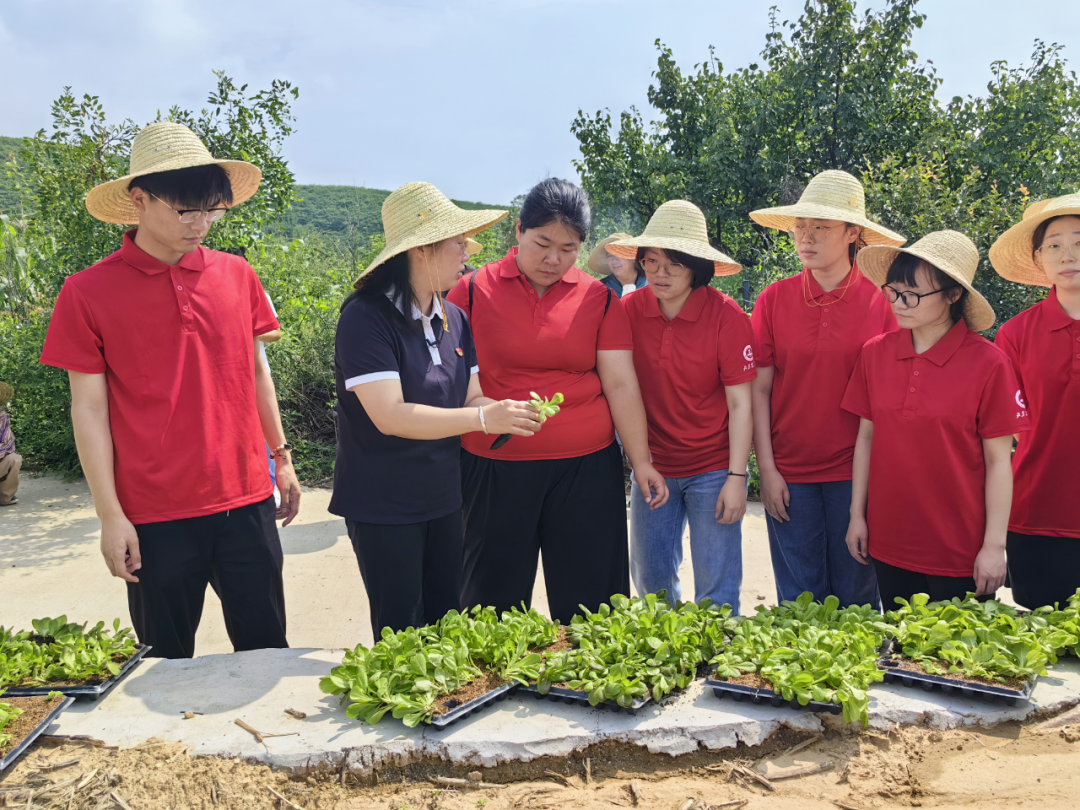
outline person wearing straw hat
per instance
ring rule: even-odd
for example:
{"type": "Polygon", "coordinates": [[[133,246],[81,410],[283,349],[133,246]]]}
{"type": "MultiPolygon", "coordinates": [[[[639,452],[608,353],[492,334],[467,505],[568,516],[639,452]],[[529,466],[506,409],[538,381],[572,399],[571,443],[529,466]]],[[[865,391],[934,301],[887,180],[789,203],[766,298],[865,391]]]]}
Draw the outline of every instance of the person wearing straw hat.
{"type": "Polygon", "coordinates": [[[493,396],[522,398],[534,392],[548,399],[563,394],[562,410],[546,422],[542,433],[526,442],[515,438],[506,443],[475,433],[464,438],[462,457],[465,529],[465,565],[462,606],[489,605],[502,610],[531,601],[540,552],[551,616],[566,625],[584,607],[595,611],[615,593],[629,593],[629,565],[623,461],[615,436],[616,427],[645,498],[658,508],[667,498],[666,483],[650,461],[645,413],[633,363],[633,336],[619,297],[593,277],[573,266],[590,228],[591,213],[585,192],[567,181],[550,177],[532,188],[522,204],[515,230],[518,245],[502,259],[461,280],[448,297],[466,310],[475,335],[483,389],[493,396]]]}
{"type": "Polygon", "coordinates": [[[12,388],[7,382],[0,382],[0,506],[10,506],[18,504],[18,500],[16,496],[19,484],[19,475],[23,459],[16,451],[15,442],[10,423],[10,417],[5,408],[15,394],[12,388]]]}
{"type": "Polygon", "coordinates": [[[382,204],[382,218],[387,247],[362,271],[354,292],[342,305],[336,335],[335,372],[339,407],[337,452],[330,512],[344,517],[367,593],[374,636],[377,640],[385,627],[395,631],[434,623],[460,604],[462,565],[462,492],[459,460],[462,434],[513,434],[523,443],[541,428],[538,413],[528,402],[486,399],[481,388],[475,350],[468,322],[459,307],[443,302],[441,292],[454,284],[467,258],[467,238],[505,218],[507,211],[460,209],[431,184],[414,182],[393,191],[382,204]]]}
{"type": "Polygon", "coordinates": [[[1029,420],[1009,358],[978,333],[993,326],[996,313],[972,284],[980,260],[977,248],[964,234],[947,230],[929,234],[908,248],[869,246],[860,251],[859,264],[865,276],[885,293],[901,329],[868,340],[861,353],[841,405],[861,420],[854,459],[851,517],[846,541],[854,561],[875,570],[885,609],[893,608],[896,600],[925,592],[933,601],[963,598],[968,592],[991,598],[1006,579],[1006,536],[1012,493],[1011,453],[1013,434],[1028,430],[1029,420]]]}
{"type": "MultiPolygon", "coordinates": [[[[483,251],[483,245],[473,239],[469,238],[466,241],[466,249],[467,253],[470,258],[477,255],[483,251]]],[[[473,265],[465,263],[458,275],[458,279],[474,272],[477,268],[473,265]]]]}
{"type": "Polygon", "coordinates": [[[92,188],[85,201],[89,213],[103,222],[137,225],[123,236],[120,249],[94,266],[67,278],[55,306],[40,361],[69,371],[75,441],[101,524],[101,549],[111,574],[126,581],[132,622],[140,641],[153,647],[151,655],[169,658],[191,657],[208,583],[220,597],[230,638],[236,650],[287,647],[282,571],[283,555],[274,517],[288,524],[298,514],[300,490],[281,423],[273,382],[259,352],[258,336],[279,328],[256,273],[243,258],[200,246],[212,224],[256,192],[262,172],[247,162],[215,159],[195,134],[180,124],[160,121],[141,130],[133,141],[128,175],[92,188]],[[275,509],[272,484],[267,475],[266,446],[274,454],[281,505],[275,509]]]}
{"type": "Polygon", "coordinates": [[[851,499],[852,460],[859,421],[839,406],[862,345],[871,337],[896,328],[895,319],[880,292],[866,281],[855,260],[859,245],[903,245],[905,238],[867,218],[862,183],[846,172],[831,170],[814,176],[796,204],[754,211],[749,215],[758,224],[791,234],[803,268],[802,272],[769,285],[758,295],[751,316],[758,342],[757,377],[753,384],[754,444],[779,601],[793,600],[807,590],[819,601],[832,594],[844,605],[879,604],[873,569],[854,563],[845,544],[851,499]]]}
{"type": "Polygon", "coordinates": [[[990,249],[990,259],[999,276],[1032,287],[1050,287],[1046,298],[1000,326],[994,341],[1012,361],[1021,387],[1016,406],[1028,409],[1032,430],[1020,434],[1013,462],[1015,480],[1007,544],[1007,557],[1013,598],[1028,609],[1064,602],[1080,588],[1080,501],[1074,491],[1080,459],[1080,343],[1080,193],[1029,205],[1023,220],[1004,233],[990,249]]]}
{"type": "Polygon", "coordinates": [[[623,302],[633,331],[635,368],[640,382],[648,423],[649,448],[655,468],[664,475],[670,496],[662,507],[650,510],[635,480],[631,496],[630,563],[634,586],[640,595],[665,590],[671,600],[683,599],[678,572],[682,559],[682,536],[689,524],[696,602],[706,598],[739,612],[742,575],[741,524],[746,507],[748,463],[752,434],[751,380],[756,377],[753,328],[749,318],[734,300],[708,284],[714,276],[735,275],[742,267],[709,243],[705,218],[697,205],[676,199],[659,206],[641,236],[607,244],[609,254],[644,267],[649,289],[625,296],[623,302]]]}
{"type": "Polygon", "coordinates": [[[619,298],[647,285],[647,280],[644,270],[636,259],[617,256],[607,250],[608,246],[615,242],[632,238],[629,234],[617,232],[600,241],[591,252],[588,261],[589,269],[601,276],[602,283],[609,287],[619,298]]]}

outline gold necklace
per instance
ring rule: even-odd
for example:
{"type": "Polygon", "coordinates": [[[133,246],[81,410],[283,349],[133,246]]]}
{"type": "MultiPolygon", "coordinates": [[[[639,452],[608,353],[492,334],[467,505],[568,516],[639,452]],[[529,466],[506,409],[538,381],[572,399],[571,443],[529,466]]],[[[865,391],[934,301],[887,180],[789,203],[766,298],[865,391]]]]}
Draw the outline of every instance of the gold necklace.
{"type": "MultiPolygon", "coordinates": [[[[813,272],[807,268],[803,286],[804,296],[804,303],[811,308],[819,308],[827,304],[839,303],[844,297],[848,289],[852,287],[856,283],[856,279],[854,271],[855,265],[853,264],[848,276],[848,281],[843,287],[841,294],[835,301],[818,303],[813,302],[813,296],[810,290],[809,274],[813,272]]],[[[835,290],[824,293],[826,296],[831,292],[835,292],[835,290]]]]}

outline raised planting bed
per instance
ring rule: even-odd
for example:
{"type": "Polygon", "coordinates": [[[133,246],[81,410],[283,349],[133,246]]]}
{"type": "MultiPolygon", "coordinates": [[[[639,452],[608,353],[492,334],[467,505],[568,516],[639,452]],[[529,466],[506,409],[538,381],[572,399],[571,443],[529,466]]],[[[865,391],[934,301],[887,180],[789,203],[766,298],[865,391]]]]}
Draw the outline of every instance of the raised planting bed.
{"type": "Polygon", "coordinates": [[[1013,707],[1017,702],[1030,700],[1038,679],[1037,675],[1030,675],[1026,679],[1010,678],[1001,683],[984,679],[972,679],[962,675],[948,672],[949,662],[941,661],[930,664],[939,670],[940,674],[928,672],[925,665],[893,654],[893,641],[885,641],[878,663],[883,670],[885,683],[894,683],[909,687],[918,687],[926,691],[938,690],[947,695],[954,694],[987,702],[1001,701],[1013,707]]]}
{"type": "Polygon", "coordinates": [[[16,631],[0,627],[0,686],[11,696],[46,695],[53,691],[60,691],[73,696],[99,697],[134,668],[150,648],[136,643],[130,628],[120,629],[120,619],[114,620],[112,632],[108,631],[103,621],[88,630],[85,624],[69,623],[65,615],[54,619],[37,619],[32,622],[33,630],[16,631]]]}
{"type": "Polygon", "coordinates": [[[765,685],[766,681],[758,676],[744,676],[738,680],[745,681],[756,677],[759,684],[740,683],[710,678],[705,681],[705,686],[712,689],[714,695],[720,699],[729,697],[736,702],[747,700],[754,704],[766,703],[775,707],[787,706],[792,709],[815,712],[826,712],[837,715],[842,714],[843,708],[840,704],[831,702],[827,703],[810,700],[804,706],[796,699],[787,700],[765,685]]]}
{"type": "Polygon", "coordinates": [[[18,759],[22,754],[55,720],[59,714],[74,702],[74,698],[66,697],[59,693],[54,693],[50,696],[22,697],[12,697],[7,694],[0,694],[0,771],[4,770],[18,759]]]}

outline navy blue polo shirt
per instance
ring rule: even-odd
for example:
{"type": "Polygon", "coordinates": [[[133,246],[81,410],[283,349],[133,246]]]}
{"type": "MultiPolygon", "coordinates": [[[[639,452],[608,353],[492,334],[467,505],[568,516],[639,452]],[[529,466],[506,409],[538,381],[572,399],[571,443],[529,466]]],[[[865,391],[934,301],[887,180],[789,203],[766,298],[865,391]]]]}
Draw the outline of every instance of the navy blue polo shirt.
{"type": "Polygon", "coordinates": [[[460,438],[417,440],[385,435],[376,428],[353,389],[369,381],[399,379],[405,402],[456,409],[465,405],[471,375],[477,367],[475,350],[466,315],[454,304],[444,303],[449,332],[444,332],[438,304],[428,324],[414,307],[409,319],[384,295],[358,295],[349,300],[340,315],[336,333],[335,370],[338,405],[338,439],[330,513],[361,522],[400,525],[442,518],[461,508],[460,438]]]}

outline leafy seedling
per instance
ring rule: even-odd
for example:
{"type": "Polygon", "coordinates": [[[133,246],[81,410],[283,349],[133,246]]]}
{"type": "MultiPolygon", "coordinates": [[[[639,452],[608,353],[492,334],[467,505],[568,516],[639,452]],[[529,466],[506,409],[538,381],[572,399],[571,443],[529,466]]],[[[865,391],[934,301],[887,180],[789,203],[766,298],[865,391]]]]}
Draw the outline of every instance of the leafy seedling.
{"type": "MultiPolygon", "coordinates": [[[[546,398],[542,398],[535,392],[530,392],[531,399],[530,403],[539,411],[541,424],[549,418],[555,415],[560,411],[560,407],[564,400],[563,394],[557,392],[550,400],[546,398]]],[[[500,434],[492,444],[491,449],[495,450],[501,448],[512,438],[512,434],[500,434]]]]}

